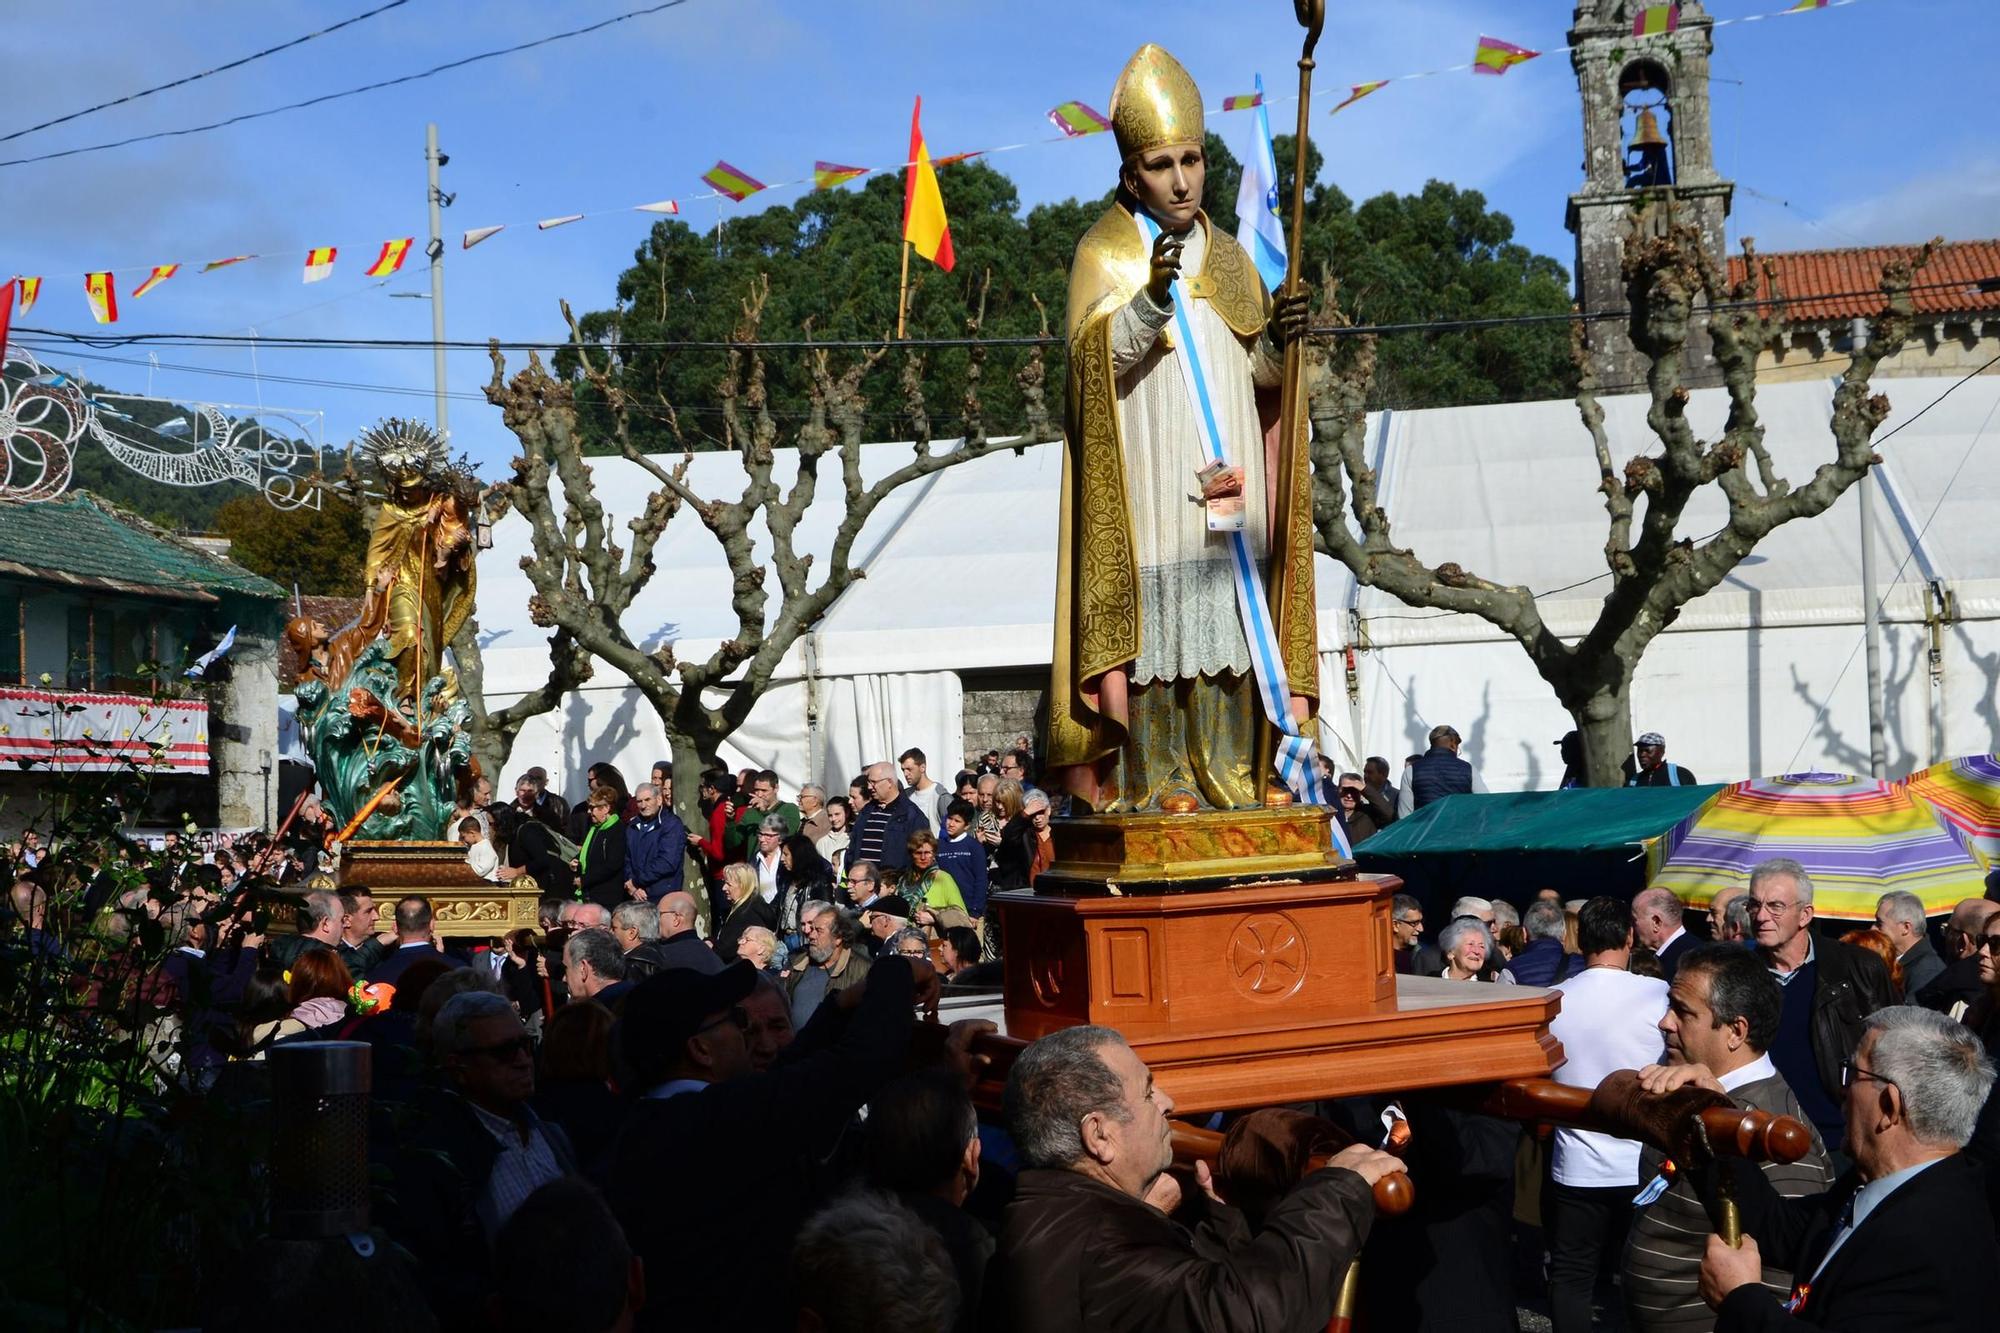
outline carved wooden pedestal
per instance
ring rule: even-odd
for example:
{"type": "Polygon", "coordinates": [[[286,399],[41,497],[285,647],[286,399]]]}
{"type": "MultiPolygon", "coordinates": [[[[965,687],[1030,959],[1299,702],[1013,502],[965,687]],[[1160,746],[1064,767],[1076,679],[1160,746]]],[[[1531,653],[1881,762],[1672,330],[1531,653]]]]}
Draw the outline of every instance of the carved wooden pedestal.
{"type": "MultiPolygon", "coordinates": [[[[1117,831],[1118,816],[1094,817],[1070,839],[1058,834],[1058,865],[1029,892],[996,893],[989,901],[1004,934],[1006,1028],[1012,1038],[1031,1040],[1063,1027],[1090,1022],[1118,1029],[1184,1111],[1203,1111],[1545,1075],[1561,1062],[1560,1046],[1547,1032],[1560,1000],[1549,990],[1396,976],[1389,927],[1391,900],[1401,881],[1389,876],[1355,876],[1315,845],[1281,847],[1275,859],[1217,857],[1218,825],[1242,817],[1206,811],[1201,815],[1131,817],[1137,829],[1117,831]],[[1199,853],[1192,882],[1232,886],[1134,895],[1134,882],[1175,882],[1171,853],[1176,842],[1199,853]],[[1152,829],[1185,820],[1189,835],[1177,840],[1152,829]],[[1161,850],[1168,855],[1119,866],[1110,860],[1161,850]],[[1099,861],[1070,858],[1071,848],[1098,849],[1099,861]],[[1109,871],[1094,879],[1085,866],[1109,871]]],[[[1308,809],[1251,812],[1278,842],[1308,820],[1324,831],[1327,813],[1308,809]]]]}
{"type": "Polygon", "coordinates": [[[354,842],[343,845],[339,877],[342,885],[364,885],[373,891],[378,915],[378,930],[392,931],[395,901],[401,896],[420,895],[430,901],[438,935],[445,938],[485,938],[502,936],[518,928],[538,926],[539,890],[530,878],[499,885],[479,878],[465,862],[465,846],[454,842],[354,842]]]}

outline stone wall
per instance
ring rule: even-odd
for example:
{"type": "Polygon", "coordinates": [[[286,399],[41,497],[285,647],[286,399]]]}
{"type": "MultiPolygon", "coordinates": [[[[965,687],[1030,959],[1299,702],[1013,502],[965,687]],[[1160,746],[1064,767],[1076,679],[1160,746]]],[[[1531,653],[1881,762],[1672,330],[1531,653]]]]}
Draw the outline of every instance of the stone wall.
{"type": "Polygon", "coordinates": [[[213,696],[210,743],[212,768],[216,787],[216,823],[224,828],[275,827],[278,765],[279,628],[282,604],[268,600],[226,597],[224,613],[232,617],[238,631],[228,682],[213,696]]]}
{"type": "Polygon", "coordinates": [[[964,742],[969,755],[976,756],[989,749],[1005,750],[1012,747],[1019,736],[1029,736],[1040,750],[1041,717],[1045,702],[1048,679],[1047,667],[1028,670],[962,673],[964,742]]]}

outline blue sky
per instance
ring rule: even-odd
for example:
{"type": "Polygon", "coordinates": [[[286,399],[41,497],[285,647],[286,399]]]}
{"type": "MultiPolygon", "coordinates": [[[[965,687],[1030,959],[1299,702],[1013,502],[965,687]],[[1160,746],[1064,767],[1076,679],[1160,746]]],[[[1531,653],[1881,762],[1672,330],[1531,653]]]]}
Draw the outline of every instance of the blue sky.
{"type": "MultiPolygon", "coordinates": [[[[1273,92],[1293,86],[1298,29],[1282,0],[1104,0],[1088,5],[1040,0],[690,0],[678,9],[410,85],[204,134],[0,170],[0,271],[47,275],[41,303],[22,324],[92,333],[79,274],[90,268],[184,262],[182,274],[136,303],[123,273],[119,330],[427,339],[429,304],[390,295],[428,290],[420,254],[384,289],[361,276],[382,239],[424,233],[424,123],[438,121],[445,152],[448,336],[556,338],[561,297],[580,310],[604,306],[652,218],[622,212],[538,234],[534,219],[673,197],[704,227],[717,218],[698,176],[720,156],[770,182],[808,175],[815,158],[865,165],[901,161],[912,93],[924,94],[926,132],[934,155],[1047,137],[1046,108],[1073,97],[1105,107],[1111,81],[1136,44],[1152,39],[1178,54],[1214,105],[1262,73],[1273,92]],[[299,281],[307,247],[341,246],[335,276],[311,287],[299,281]],[[248,249],[277,257],[203,276],[200,263],[248,249]],[[511,229],[468,253],[457,248],[463,229],[500,222],[511,229]]],[[[1721,30],[1713,66],[1717,165],[1739,185],[1730,236],[1755,235],[1765,250],[1990,236],[2000,230],[2000,155],[1976,91],[1988,87],[2000,14],[1989,0],[1867,0],[1847,8],[1721,30]]],[[[1567,57],[1552,54],[1493,80],[1459,73],[1397,84],[1314,128],[1333,181],[1358,198],[1439,178],[1483,191],[1531,247],[1569,262],[1563,203],[1580,178],[1580,111],[1567,57]]],[[[640,8],[644,0],[567,0],[563,4],[410,2],[385,14],[249,67],[0,145],[0,158],[51,151],[218,118],[401,74],[640,8]]],[[[72,0],[0,48],[5,132],[269,46],[371,7],[371,0],[140,4],[72,0]]],[[[137,366],[66,353],[50,359],[124,389],[193,399],[323,409],[329,445],[386,414],[429,415],[429,352],[170,348],[150,373],[144,350],[115,351],[137,366]],[[284,383],[277,376],[416,392],[284,383]]],[[[1464,63],[1481,32],[1537,49],[1561,46],[1574,9],[1566,0],[1332,0],[1314,100],[1329,108],[1352,82],[1464,63]]],[[[1103,191],[1116,167],[1106,136],[994,157],[1028,204],[1103,191]]],[[[483,402],[452,401],[452,435],[492,476],[502,473],[513,442],[483,402]]],[[[475,393],[489,371],[483,353],[452,354],[451,389],[475,393]]],[[[1717,18],[1768,12],[1784,0],[1710,0],[1717,18]]],[[[1240,146],[1252,117],[1230,114],[1214,126],[1240,146]]],[[[795,189],[724,210],[795,199],[795,189]]]]}

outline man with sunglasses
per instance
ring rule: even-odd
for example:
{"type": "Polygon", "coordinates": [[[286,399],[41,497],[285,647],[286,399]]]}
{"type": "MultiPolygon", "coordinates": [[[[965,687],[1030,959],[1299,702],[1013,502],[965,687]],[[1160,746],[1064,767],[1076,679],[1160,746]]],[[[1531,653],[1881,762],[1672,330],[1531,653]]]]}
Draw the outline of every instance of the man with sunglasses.
{"type": "Polygon", "coordinates": [[[538,1186],[579,1170],[573,1151],[561,1129],[536,1117],[529,1104],[536,1088],[533,1044],[511,1003],[498,994],[470,991],[453,996],[439,1011],[432,1029],[432,1049],[445,1083],[419,1099],[414,1126],[396,1148],[394,1188],[384,1224],[418,1258],[432,1308],[447,1326],[462,1322],[468,1311],[477,1311],[496,1280],[491,1261],[491,1243],[498,1230],[538,1186]]]}
{"type": "Polygon", "coordinates": [[[1754,867],[1748,893],[1755,949],[1781,987],[1782,1003],[1779,1029],[1768,1053],[1830,1148],[1842,1142],[1844,1132],[1841,1068],[1855,1051],[1867,1015],[1894,1002],[1887,971],[1879,956],[1831,938],[1816,940],[1810,928],[1814,915],[1812,879],[1799,861],[1775,857],[1754,867]]]}
{"type": "Polygon", "coordinates": [[[1993,1311],[1982,1285],[2000,1262],[1983,1167],[1965,1152],[1994,1081],[1994,1066],[1971,1031],[1933,1011],[1894,1005],[1868,1015],[1858,1046],[1842,1068],[1844,1111],[1853,1166],[1824,1194],[1781,1200],[1755,1163],[1723,1158],[1739,1204],[1744,1234],[1740,1248],[1709,1235],[1700,1278],[1701,1297],[1717,1312],[1720,1333],[1800,1327],[1973,1333],[1993,1327],[1993,1311]],[[1758,1280],[1765,1262],[1794,1274],[1789,1299],[1764,1290],[1758,1280]]]}
{"type": "Polygon", "coordinates": [[[892,956],[875,963],[864,984],[829,998],[766,1071],[756,1072],[746,1030],[752,1020],[744,1005],[758,979],[754,966],[739,961],[711,977],[680,968],[650,977],[630,992],[614,1039],[621,1082],[639,1098],[612,1150],[609,1200],[649,1273],[678,1275],[673,1294],[641,1314],[638,1328],[767,1328],[790,1313],[783,1301],[745,1301],[745,1293],[768,1290],[776,1258],[787,1255],[824,1182],[824,1164],[859,1107],[904,1070],[917,1001],[935,1009],[938,978],[927,963],[892,956]]]}

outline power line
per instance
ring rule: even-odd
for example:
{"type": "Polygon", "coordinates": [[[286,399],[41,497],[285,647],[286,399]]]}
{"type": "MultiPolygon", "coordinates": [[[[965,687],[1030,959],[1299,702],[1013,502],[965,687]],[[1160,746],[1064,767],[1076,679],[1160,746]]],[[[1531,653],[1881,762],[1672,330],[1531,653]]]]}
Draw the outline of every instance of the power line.
{"type": "MultiPolygon", "coordinates": [[[[2000,364],[2000,356],[1996,356],[1951,384],[1921,408],[1900,422],[1892,429],[1871,443],[1871,448],[1878,448],[1974,379],[2000,364]]],[[[1945,496],[1949,495],[1970,458],[1973,447],[1987,428],[1983,425],[1974,437],[1939,497],[1924,525],[1910,545],[1891,580],[1892,588],[1900,582],[1901,576],[1940,510],[1945,496]]],[[[1388,612],[1368,615],[1367,620],[1428,620],[1463,614],[1459,612],[1427,609],[1413,613],[1388,612]]],[[[1531,598],[1538,601],[1610,578],[1612,573],[1607,570],[1563,586],[1530,593],[1531,598]]],[[[1696,540],[1696,545],[1705,544],[1726,529],[1727,525],[1696,540]]],[[[1834,684],[1836,690],[1853,658],[1852,652],[1834,684]]],[[[1988,419],[1989,425],[1993,413],[1989,412],[1988,419]]],[[[1798,751],[1792,756],[1795,763],[1798,751]]],[[[1821,715],[1826,711],[1823,705],[1821,715]]]]}
{"type": "Polygon", "coordinates": [[[126,104],[244,66],[257,60],[294,48],[405,4],[408,0],[390,0],[386,4],[275,46],[269,47],[233,61],[104,102],[0,136],[0,144],[111,108],[126,104]]]}
{"type": "MultiPolygon", "coordinates": [[[[786,339],[749,341],[684,339],[646,340],[615,339],[600,346],[615,350],[754,351],[872,350],[885,344],[901,349],[931,349],[1057,346],[1066,341],[1061,335],[1038,335],[893,339],[786,339]]],[[[1630,319],[1629,309],[1426,320],[1393,324],[1313,326],[1312,334],[1341,337],[1430,332],[1457,332],[1506,327],[1583,323],[1630,319]]],[[[167,333],[87,334],[17,325],[18,333],[100,348],[142,345],[171,346],[233,346],[252,341],[243,334],[167,333]]],[[[427,350],[439,344],[427,339],[298,338],[256,339],[260,346],[300,349],[387,350],[427,350]]],[[[1711,313],[1878,296],[1880,288],[1784,295],[1782,302],[1764,298],[1712,303],[1702,308],[1711,313]]],[[[529,340],[455,340],[442,343],[449,350],[484,352],[496,345],[503,351],[536,351],[573,346],[568,338],[529,340]]],[[[1910,285],[1909,292],[1969,288],[1994,279],[1956,279],[1910,285]]]]}
{"type": "Polygon", "coordinates": [[[197,134],[421,80],[481,62],[594,32],[629,20],[647,16],[685,4],[688,0],[666,0],[662,3],[616,15],[596,23],[437,65],[427,70],[258,111],[248,112],[205,124],[143,134],[107,142],[16,159],[0,160],[0,168],[37,163],[163,139],[197,134]]]}

